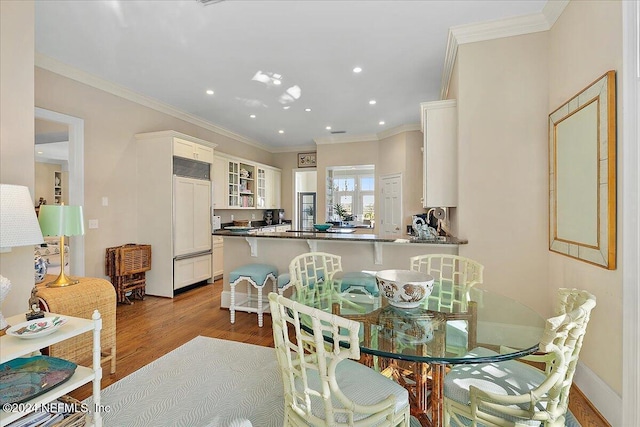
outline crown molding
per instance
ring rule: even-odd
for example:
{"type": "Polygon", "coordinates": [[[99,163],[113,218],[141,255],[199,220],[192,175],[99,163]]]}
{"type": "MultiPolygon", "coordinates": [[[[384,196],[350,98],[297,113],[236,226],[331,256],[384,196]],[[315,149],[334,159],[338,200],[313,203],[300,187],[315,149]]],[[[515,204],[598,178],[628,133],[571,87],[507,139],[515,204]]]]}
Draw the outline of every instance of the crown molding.
{"type": "Polygon", "coordinates": [[[314,141],[317,145],[342,144],[343,143],[366,142],[377,141],[378,139],[377,134],[364,134],[362,135],[348,135],[350,136],[342,135],[332,136],[319,138],[315,138],[314,141]]]}
{"type": "Polygon", "coordinates": [[[551,28],[571,0],[548,0],[541,13],[532,14],[486,22],[456,26],[449,29],[443,72],[441,91],[441,99],[446,99],[448,92],[453,69],[457,56],[458,47],[462,44],[491,40],[502,38],[547,31],[551,28]]]}
{"type": "Polygon", "coordinates": [[[293,146],[275,147],[271,147],[271,152],[276,154],[281,153],[286,153],[309,152],[313,152],[317,150],[317,145],[301,145],[299,146],[293,146]]]}
{"type": "Polygon", "coordinates": [[[419,122],[414,124],[407,124],[388,129],[378,133],[377,134],[378,141],[384,139],[397,135],[401,133],[415,131],[420,131],[421,129],[419,122]]]}
{"type": "Polygon", "coordinates": [[[37,52],[35,54],[35,66],[63,76],[114,95],[169,115],[209,130],[215,133],[252,146],[268,152],[272,152],[272,148],[264,144],[218,126],[212,123],[152,98],[138,93],[124,87],[108,81],[37,52]]]}
{"type": "Polygon", "coordinates": [[[420,124],[405,124],[379,132],[375,134],[348,135],[341,135],[318,138],[314,139],[315,145],[320,145],[341,144],[345,143],[368,142],[379,141],[405,132],[416,131],[420,131],[420,124]]]}

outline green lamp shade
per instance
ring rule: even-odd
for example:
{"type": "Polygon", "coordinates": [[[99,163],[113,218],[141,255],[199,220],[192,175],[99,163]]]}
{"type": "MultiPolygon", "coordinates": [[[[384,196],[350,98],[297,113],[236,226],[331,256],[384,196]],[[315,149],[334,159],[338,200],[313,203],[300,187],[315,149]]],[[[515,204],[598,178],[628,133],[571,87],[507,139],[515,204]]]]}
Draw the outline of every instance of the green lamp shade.
{"type": "Polygon", "coordinates": [[[39,222],[43,235],[48,236],[75,236],[84,234],[84,226],[82,206],[58,205],[40,205],[39,222]]]}

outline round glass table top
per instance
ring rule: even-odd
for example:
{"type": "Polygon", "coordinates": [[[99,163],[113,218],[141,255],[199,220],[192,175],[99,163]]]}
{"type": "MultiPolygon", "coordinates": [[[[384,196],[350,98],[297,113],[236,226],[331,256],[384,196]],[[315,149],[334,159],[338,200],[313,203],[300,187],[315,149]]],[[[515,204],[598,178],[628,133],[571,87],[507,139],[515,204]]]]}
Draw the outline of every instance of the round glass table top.
{"type": "Polygon", "coordinates": [[[403,309],[389,305],[384,297],[356,291],[341,292],[340,280],[321,282],[310,288],[294,292],[292,299],[310,306],[360,322],[360,348],[362,353],[409,361],[460,364],[493,362],[521,357],[536,351],[544,329],[545,319],[530,308],[521,303],[500,294],[476,288],[468,290],[461,286],[435,283],[431,294],[416,308],[403,309]],[[482,357],[467,355],[469,351],[477,347],[483,347],[496,351],[495,355],[482,357]]]}

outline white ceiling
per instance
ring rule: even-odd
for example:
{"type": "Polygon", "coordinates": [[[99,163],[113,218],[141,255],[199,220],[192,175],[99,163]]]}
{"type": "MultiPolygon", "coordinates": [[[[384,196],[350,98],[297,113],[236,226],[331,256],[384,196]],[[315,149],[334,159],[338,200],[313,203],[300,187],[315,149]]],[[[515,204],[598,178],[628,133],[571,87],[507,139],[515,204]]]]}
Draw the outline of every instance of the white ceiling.
{"type": "Polygon", "coordinates": [[[351,137],[374,134],[400,126],[419,123],[419,102],[439,100],[449,27],[541,12],[547,0],[454,1],[307,1],[260,1],[228,0],[205,6],[195,0],[169,1],[95,1],[37,1],[36,6],[36,52],[166,104],[277,151],[312,145],[314,140],[332,136],[326,125],[351,137]],[[280,74],[280,85],[252,80],[259,71],[266,75],[280,74]],[[287,97],[287,89],[295,96],[297,85],[300,97],[287,97]],[[352,71],[357,65],[363,69],[358,75],[352,71]],[[206,89],[214,90],[214,95],[206,95],[206,89]]]}

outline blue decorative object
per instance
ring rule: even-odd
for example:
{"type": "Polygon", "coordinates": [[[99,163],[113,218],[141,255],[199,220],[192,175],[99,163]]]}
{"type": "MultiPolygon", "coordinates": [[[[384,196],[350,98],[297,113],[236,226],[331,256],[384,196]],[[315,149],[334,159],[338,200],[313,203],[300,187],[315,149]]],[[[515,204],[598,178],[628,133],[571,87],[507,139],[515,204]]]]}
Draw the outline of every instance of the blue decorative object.
{"type": "Polygon", "coordinates": [[[69,379],[75,372],[77,365],[72,362],[57,358],[46,356],[36,356],[28,358],[18,358],[2,364],[0,364],[0,404],[24,402],[55,387],[69,379]]]}
{"type": "Polygon", "coordinates": [[[47,273],[47,261],[39,255],[35,255],[34,264],[35,262],[35,283],[43,282],[47,273]]]}
{"type": "Polygon", "coordinates": [[[314,228],[319,231],[325,231],[329,229],[332,225],[333,224],[314,224],[314,228]]]}

